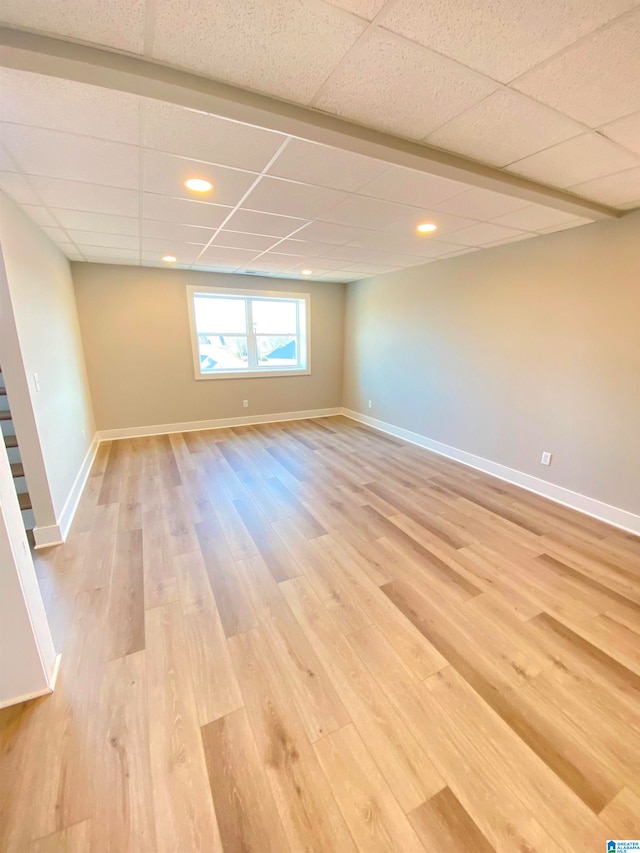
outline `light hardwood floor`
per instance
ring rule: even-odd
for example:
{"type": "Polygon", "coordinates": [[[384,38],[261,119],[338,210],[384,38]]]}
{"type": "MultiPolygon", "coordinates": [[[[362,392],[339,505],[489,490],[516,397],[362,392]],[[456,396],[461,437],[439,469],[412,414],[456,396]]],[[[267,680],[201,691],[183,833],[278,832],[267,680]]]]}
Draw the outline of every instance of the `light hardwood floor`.
{"type": "Polygon", "coordinates": [[[465,467],[338,417],[316,420],[118,441],[102,444],[67,545],[37,555],[37,569],[62,665],[54,695],[0,712],[2,824],[0,850],[32,853],[59,851],[224,851],[228,853],[423,851],[604,851],[607,838],[640,838],[640,543],[638,539],[465,467]]]}

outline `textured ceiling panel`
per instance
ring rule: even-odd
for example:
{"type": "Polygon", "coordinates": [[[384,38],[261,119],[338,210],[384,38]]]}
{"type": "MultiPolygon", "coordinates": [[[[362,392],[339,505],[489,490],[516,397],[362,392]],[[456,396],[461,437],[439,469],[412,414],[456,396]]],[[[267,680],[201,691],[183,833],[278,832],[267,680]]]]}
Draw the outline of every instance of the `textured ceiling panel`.
{"type": "Polygon", "coordinates": [[[593,128],[640,110],[640,87],[637,82],[640,78],[640,7],[634,13],[625,16],[580,42],[548,63],[530,72],[515,83],[516,88],[593,128]]]}
{"type": "Polygon", "coordinates": [[[310,181],[317,185],[352,192],[356,191],[378,175],[389,170],[389,165],[380,161],[350,152],[293,138],[267,172],[272,175],[297,181],[310,181]]]}
{"type": "Polygon", "coordinates": [[[217,0],[213,2],[198,0],[155,0],[156,14],[153,47],[153,57],[223,80],[288,99],[307,103],[323,83],[331,69],[339,62],[367,27],[365,22],[325,3],[296,0],[217,0]]]}
{"type": "Polygon", "coordinates": [[[588,133],[564,142],[512,164],[508,170],[539,182],[564,188],[639,165],[640,159],[596,133],[588,133]]]}
{"type": "Polygon", "coordinates": [[[137,144],[139,139],[139,99],[135,96],[102,88],[26,72],[3,68],[0,72],[0,113],[3,121],[92,136],[124,143],[137,144]]]}
{"type": "Polygon", "coordinates": [[[509,89],[504,89],[491,95],[428,136],[426,141],[430,144],[497,166],[504,166],[584,132],[582,125],[551,109],[509,89]],[[535,126],[535,133],[530,132],[535,126]]]}
{"type": "Polygon", "coordinates": [[[572,192],[607,205],[620,206],[628,205],[640,198],[640,166],[612,175],[610,175],[577,185],[570,188],[572,192]]]}
{"type": "Polygon", "coordinates": [[[505,84],[613,18],[636,5],[635,0],[540,0],[534,3],[529,0],[399,0],[391,4],[379,23],[424,45],[456,59],[463,64],[481,71],[505,84]]]}
{"type": "Polygon", "coordinates": [[[145,14],[145,0],[92,0],[62,0],[58,2],[47,0],[3,0],[0,10],[0,17],[3,22],[94,43],[135,53],[142,53],[144,44],[145,14]]]}
{"type": "Polygon", "coordinates": [[[442,56],[382,30],[373,30],[359,42],[322,88],[313,103],[319,108],[369,126],[385,130],[408,138],[423,139],[426,135],[498,88],[493,81],[463,67],[442,56]]]}

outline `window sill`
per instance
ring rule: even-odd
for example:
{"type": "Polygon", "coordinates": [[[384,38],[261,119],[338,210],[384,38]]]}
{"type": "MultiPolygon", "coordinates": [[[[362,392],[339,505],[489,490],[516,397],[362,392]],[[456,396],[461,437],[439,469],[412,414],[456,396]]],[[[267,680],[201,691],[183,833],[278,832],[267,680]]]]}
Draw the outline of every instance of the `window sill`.
{"type": "Polygon", "coordinates": [[[272,370],[232,371],[204,374],[199,374],[195,377],[197,381],[204,380],[231,379],[264,378],[299,376],[310,375],[312,370],[306,368],[304,369],[272,370]]]}

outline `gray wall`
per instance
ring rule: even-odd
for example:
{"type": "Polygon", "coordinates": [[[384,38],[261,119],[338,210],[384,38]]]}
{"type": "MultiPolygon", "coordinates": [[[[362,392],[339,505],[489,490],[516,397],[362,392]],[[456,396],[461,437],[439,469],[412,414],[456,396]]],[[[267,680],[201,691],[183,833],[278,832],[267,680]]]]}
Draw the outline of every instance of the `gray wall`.
{"type": "Polygon", "coordinates": [[[344,285],[191,271],[77,263],[72,264],[77,302],[97,426],[101,430],[149,426],[232,417],[272,414],[341,406],[342,394],[343,358],[344,285]],[[195,380],[186,297],[186,284],[311,293],[311,375],[299,376],[195,380]],[[248,399],[250,408],[243,408],[242,399],[248,399]]]}
{"type": "Polygon", "coordinates": [[[0,356],[37,526],[44,527],[56,525],[95,433],[69,262],[47,236],[13,202],[0,192],[0,241],[4,267],[0,272],[0,356]],[[40,391],[35,388],[34,373],[39,375],[40,391]]]}
{"type": "Polygon", "coordinates": [[[618,220],[602,222],[350,284],[347,293],[344,406],[634,513],[640,513],[640,211],[618,220]],[[555,454],[551,468],[540,466],[540,455],[545,449],[555,454]]]}

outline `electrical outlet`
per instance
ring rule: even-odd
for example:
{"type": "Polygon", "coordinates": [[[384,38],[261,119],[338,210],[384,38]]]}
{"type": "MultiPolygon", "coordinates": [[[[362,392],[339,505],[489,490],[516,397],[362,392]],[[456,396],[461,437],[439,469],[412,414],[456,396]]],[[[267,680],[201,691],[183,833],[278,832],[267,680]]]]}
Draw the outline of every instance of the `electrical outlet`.
{"type": "Polygon", "coordinates": [[[372,407],[372,400],[369,400],[368,403],[368,408],[371,409],[372,407]]]}
{"type": "Polygon", "coordinates": [[[248,400],[243,400],[243,406],[244,408],[248,408],[249,404],[248,400]]]}
{"type": "Polygon", "coordinates": [[[82,432],[82,436],[85,441],[86,439],[86,431],[83,427],[82,432]]]}
{"type": "Polygon", "coordinates": [[[542,455],[541,460],[541,464],[547,466],[551,465],[552,457],[552,453],[548,452],[543,452],[542,455]]]}
{"type": "Polygon", "coordinates": [[[36,393],[40,391],[40,386],[39,377],[38,373],[34,372],[33,376],[36,393]]]}

